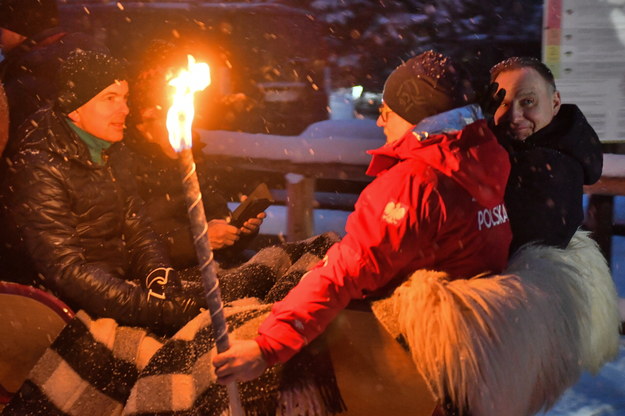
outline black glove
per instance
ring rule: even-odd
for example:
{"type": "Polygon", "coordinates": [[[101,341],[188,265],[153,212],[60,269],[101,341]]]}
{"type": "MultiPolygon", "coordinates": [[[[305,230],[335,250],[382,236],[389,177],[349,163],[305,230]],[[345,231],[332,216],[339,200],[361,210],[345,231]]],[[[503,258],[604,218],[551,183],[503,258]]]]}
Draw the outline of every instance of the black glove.
{"type": "Polygon", "coordinates": [[[488,85],[485,89],[482,95],[479,97],[478,102],[481,108],[485,118],[491,126],[493,124],[493,120],[495,113],[501,104],[504,98],[506,93],[505,89],[499,89],[499,83],[493,82],[488,85]]]}
{"type": "Polygon", "coordinates": [[[161,335],[171,336],[202,311],[205,303],[198,303],[201,299],[187,297],[183,294],[168,295],[166,300],[160,300],[152,299],[149,303],[147,314],[153,319],[150,326],[153,331],[161,335]]]}
{"type": "Polygon", "coordinates": [[[160,267],[151,271],[145,279],[145,285],[147,293],[147,304],[143,310],[147,325],[155,332],[162,335],[172,335],[200,312],[202,308],[206,306],[206,302],[199,290],[193,291],[182,284],[176,270],[168,267],[160,267]]]}
{"type": "Polygon", "coordinates": [[[169,299],[174,295],[180,292],[180,288],[179,279],[174,269],[169,267],[160,267],[151,271],[146,278],[145,282],[145,286],[148,293],[147,296],[148,302],[152,300],[164,300],[169,299]]]}

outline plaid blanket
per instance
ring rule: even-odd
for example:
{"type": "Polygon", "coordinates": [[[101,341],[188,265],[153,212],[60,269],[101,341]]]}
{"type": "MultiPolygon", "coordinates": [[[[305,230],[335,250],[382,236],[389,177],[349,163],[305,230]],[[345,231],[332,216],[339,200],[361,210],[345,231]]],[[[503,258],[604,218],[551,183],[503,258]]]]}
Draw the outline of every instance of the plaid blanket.
{"type": "MultiPolygon", "coordinates": [[[[118,326],[113,319],[103,318],[94,320],[84,311],[79,311],[39,360],[26,381],[3,411],[3,415],[177,415],[219,415],[227,412],[228,401],[225,387],[215,383],[211,360],[215,352],[209,312],[204,312],[191,321],[170,338],[161,338],[141,328],[118,326]]],[[[254,339],[260,324],[269,312],[272,303],[282,298],[300,279],[302,275],[321,259],[329,247],[339,239],[334,233],[327,233],[305,240],[262,249],[246,263],[237,268],[219,270],[222,297],[227,304],[225,311],[231,338],[254,339]]],[[[286,365],[270,369],[258,380],[240,384],[241,400],[248,414],[333,414],[344,409],[328,352],[321,340],[312,344],[286,365]]],[[[200,283],[197,277],[185,282],[191,284],[200,283]]]]}
{"type": "MultiPolygon", "coordinates": [[[[111,319],[92,319],[81,310],[47,350],[30,373],[28,379],[3,411],[3,415],[218,415],[228,414],[228,400],[225,387],[216,383],[211,362],[215,350],[208,312],[200,314],[171,338],[166,340],[158,338],[142,329],[119,326],[111,319]]],[[[288,365],[272,367],[257,380],[240,384],[241,400],[248,415],[300,414],[331,415],[345,410],[328,355],[322,343],[314,343],[288,365]]],[[[261,305],[251,299],[239,301],[237,305],[226,308],[226,315],[232,338],[251,339],[270,309],[270,305],[261,305]]]]}

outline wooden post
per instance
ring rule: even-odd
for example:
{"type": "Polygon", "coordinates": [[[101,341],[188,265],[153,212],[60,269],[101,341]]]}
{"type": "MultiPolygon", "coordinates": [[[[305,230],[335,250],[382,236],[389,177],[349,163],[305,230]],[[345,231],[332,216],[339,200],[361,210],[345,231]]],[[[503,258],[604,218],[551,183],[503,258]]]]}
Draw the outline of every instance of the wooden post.
{"type": "Polygon", "coordinates": [[[307,238],[313,235],[313,210],[315,182],[314,178],[292,173],[289,173],[284,176],[287,184],[287,241],[296,241],[307,238]]]}
{"type": "Polygon", "coordinates": [[[593,237],[597,242],[609,264],[611,260],[611,241],[613,233],[613,201],[614,197],[611,195],[597,195],[591,194],[589,198],[588,215],[586,227],[592,231],[593,237]]]}

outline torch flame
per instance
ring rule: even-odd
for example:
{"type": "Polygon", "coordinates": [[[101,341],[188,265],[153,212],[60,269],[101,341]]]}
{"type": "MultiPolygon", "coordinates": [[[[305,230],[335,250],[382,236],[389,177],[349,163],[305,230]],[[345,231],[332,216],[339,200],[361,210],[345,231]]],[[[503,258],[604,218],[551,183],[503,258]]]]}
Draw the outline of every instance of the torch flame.
{"type": "Polygon", "coordinates": [[[166,124],[169,135],[169,140],[173,148],[178,152],[185,149],[190,149],[192,145],[192,124],[194,116],[194,93],[204,89],[211,83],[209,66],[205,63],[196,63],[193,55],[188,55],[188,68],[181,69],[177,77],[170,80],[168,84],[175,88],[172,105],[167,114],[167,120],[166,124]]]}

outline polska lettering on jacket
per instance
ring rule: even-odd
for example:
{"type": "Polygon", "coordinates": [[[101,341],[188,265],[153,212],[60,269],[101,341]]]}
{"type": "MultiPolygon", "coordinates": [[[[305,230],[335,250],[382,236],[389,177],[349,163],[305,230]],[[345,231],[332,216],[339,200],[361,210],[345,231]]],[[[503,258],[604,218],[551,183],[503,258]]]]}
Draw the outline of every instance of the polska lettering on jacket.
{"type": "Polygon", "coordinates": [[[477,215],[478,221],[478,230],[481,231],[484,227],[488,229],[492,227],[500,225],[505,223],[509,221],[507,212],[504,204],[500,204],[488,210],[488,208],[478,211],[477,215]]]}

